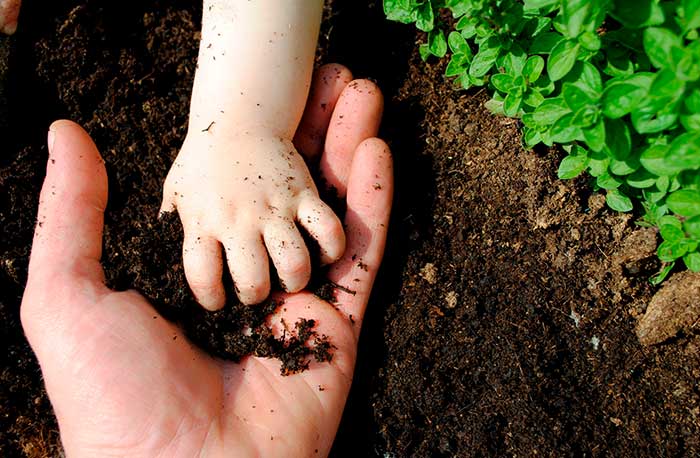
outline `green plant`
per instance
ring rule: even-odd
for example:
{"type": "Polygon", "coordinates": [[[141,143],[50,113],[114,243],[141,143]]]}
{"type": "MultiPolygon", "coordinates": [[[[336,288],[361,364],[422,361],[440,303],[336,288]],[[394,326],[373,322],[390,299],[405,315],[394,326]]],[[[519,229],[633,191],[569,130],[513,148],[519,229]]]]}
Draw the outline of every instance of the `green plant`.
{"type": "Polygon", "coordinates": [[[522,119],[524,142],[528,147],[559,144],[567,154],[559,166],[559,178],[570,179],[586,172],[592,177],[594,189],[605,191],[608,207],[621,212],[637,211],[641,216],[639,224],[658,228],[663,240],[656,252],[665,267],[650,281],[660,283],[680,259],[692,272],[700,270],[700,8],[699,0],[384,0],[384,11],[390,20],[414,24],[427,34],[427,42],[419,46],[422,58],[450,56],[445,73],[463,88],[489,85],[493,97],[486,105],[494,113],[522,119]],[[445,12],[452,16],[448,21],[439,20],[445,12]]]}

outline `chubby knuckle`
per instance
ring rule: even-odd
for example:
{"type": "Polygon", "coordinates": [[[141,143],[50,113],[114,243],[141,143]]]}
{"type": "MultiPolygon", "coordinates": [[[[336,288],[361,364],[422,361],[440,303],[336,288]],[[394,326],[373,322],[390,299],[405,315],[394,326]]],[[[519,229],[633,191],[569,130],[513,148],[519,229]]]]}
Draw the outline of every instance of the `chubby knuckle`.
{"type": "Polygon", "coordinates": [[[282,276],[296,278],[306,276],[310,271],[310,261],[308,256],[287,256],[279,261],[277,268],[282,276]]]}
{"type": "Polygon", "coordinates": [[[342,225],[337,218],[328,218],[319,225],[320,226],[319,243],[330,245],[339,245],[344,243],[345,235],[342,225]]]}
{"type": "Polygon", "coordinates": [[[266,298],[269,292],[269,285],[265,282],[250,282],[246,284],[239,288],[242,296],[252,302],[259,302],[266,298]]]}
{"type": "Polygon", "coordinates": [[[217,290],[218,286],[218,282],[215,278],[201,277],[196,277],[188,282],[192,290],[201,293],[207,293],[212,292],[217,290]]]}

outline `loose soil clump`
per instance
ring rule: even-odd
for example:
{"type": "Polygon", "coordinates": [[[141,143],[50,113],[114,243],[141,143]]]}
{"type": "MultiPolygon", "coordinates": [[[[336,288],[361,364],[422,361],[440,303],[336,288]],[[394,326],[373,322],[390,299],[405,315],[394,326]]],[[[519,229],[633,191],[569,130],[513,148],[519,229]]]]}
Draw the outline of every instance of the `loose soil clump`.
{"type": "MultiPolygon", "coordinates": [[[[517,121],[491,116],[483,107],[484,91],[458,92],[443,76],[445,62],[422,63],[413,43],[420,38],[410,28],[385,21],[379,1],[334,0],[327,3],[319,48],[319,62],[337,61],[350,67],[357,76],[375,78],[387,97],[383,135],[392,145],[396,166],[396,197],[387,256],[365,319],[353,388],[332,456],[692,456],[700,454],[700,336],[692,323],[661,346],[643,347],[634,330],[656,290],[646,280],[660,268],[654,254],[658,234],[635,226],[633,217],[608,211],[601,195],[592,193],[585,178],[563,183],[555,178],[560,152],[522,149],[517,121]]],[[[0,126],[4,147],[0,164],[0,331],[7,350],[0,355],[0,456],[61,456],[57,430],[36,361],[22,334],[19,312],[40,189],[46,162],[45,132],[51,120],[65,116],[86,126],[104,155],[110,180],[110,197],[106,222],[104,261],[110,283],[120,288],[137,286],[182,322],[182,314],[200,313],[206,321],[212,317],[182,300],[187,294],[180,263],[176,222],[165,232],[157,219],[162,182],[184,138],[199,38],[200,3],[181,0],[108,3],[89,0],[63,0],[42,3],[25,1],[18,35],[0,40],[0,126]],[[169,254],[154,265],[156,245],[169,254]]],[[[261,343],[275,347],[261,328],[259,341],[213,342],[243,355],[261,343]]],[[[221,336],[214,321],[202,335],[221,336]]],[[[308,322],[298,332],[312,341],[308,322]]],[[[252,323],[261,323],[261,317],[245,316],[252,323]]]]}

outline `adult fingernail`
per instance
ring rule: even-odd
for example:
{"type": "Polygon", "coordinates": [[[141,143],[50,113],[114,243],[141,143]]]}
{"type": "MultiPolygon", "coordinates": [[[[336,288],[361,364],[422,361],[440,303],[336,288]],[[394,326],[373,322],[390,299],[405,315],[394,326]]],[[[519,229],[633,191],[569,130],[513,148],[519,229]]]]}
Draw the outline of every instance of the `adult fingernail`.
{"type": "Polygon", "coordinates": [[[49,153],[51,153],[53,149],[55,140],[55,132],[54,130],[50,128],[48,132],[47,138],[47,142],[49,151],[49,153]]]}

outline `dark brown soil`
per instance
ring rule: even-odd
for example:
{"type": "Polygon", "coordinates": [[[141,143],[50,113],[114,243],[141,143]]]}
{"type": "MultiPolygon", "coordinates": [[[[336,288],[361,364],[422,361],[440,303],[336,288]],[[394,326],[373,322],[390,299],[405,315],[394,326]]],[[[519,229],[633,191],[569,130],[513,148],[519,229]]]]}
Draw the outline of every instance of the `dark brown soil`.
{"type": "MultiPolygon", "coordinates": [[[[415,50],[416,35],[410,28],[384,21],[379,1],[336,0],[329,2],[322,30],[319,62],[337,61],[349,66],[358,76],[375,78],[387,97],[383,134],[395,152],[397,193],[388,251],[364,325],[354,386],[332,455],[337,456],[695,456],[700,454],[700,335],[692,328],[659,347],[641,347],[634,328],[654,292],[646,280],[658,267],[653,255],[657,234],[636,228],[632,217],[608,212],[600,195],[591,194],[584,178],[570,183],[556,181],[557,151],[525,151],[520,145],[517,122],[490,116],[483,107],[484,92],[456,92],[442,76],[443,63],[422,64],[415,50]]],[[[0,333],[7,349],[0,356],[0,456],[58,456],[60,452],[56,427],[35,360],[21,332],[19,311],[38,198],[46,161],[45,132],[51,120],[64,116],[82,123],[98,143],[107,163],[111,189],[105,246],[107,274],[118,287],[159,275],[154,271],[127,272],[117,265],[137,265],[145,239],[135,239],[155,225],[162,181],[185,135],[189,96],[198,46],[199,1],[167,0],[108,2],[85,0],[25,1],[18,35],[0,40],[0,132],[4,146],[0,158],[0,333]]]]}
{"type": "Polygon", "coordinates": [[[237,300],[231,278],[226,276],[224,283],[229,301],[222,310],[211,313],[199,306],[187,285],[182,260],[183,230],[177,213],[168,213],[156,219],[145,216],[152,213],[152,208],[140,207],[132,214],[133,219],[122,220],[126,209],[121,209],[121,215],[110,222],[105,244],[113,249],[106,252],[103,261],[109,287],[118,290],[135,289],[143,294],[162,316],[181,325],[190,340],[216,357],[236,361],[247,355],[276,358],[281,360],[281,374],[288,375],[307,369],[311,359],[322,362],[331,361],[333,346],[327,336],[317,334],[314,329],[314,320],[301,320],[295,323],[287,323],[288,332],[276,338],[267,322],[268,317],[279,308],[284,306],[284,302],[269,299],[255,306],[244,306],[237,300]]]}

